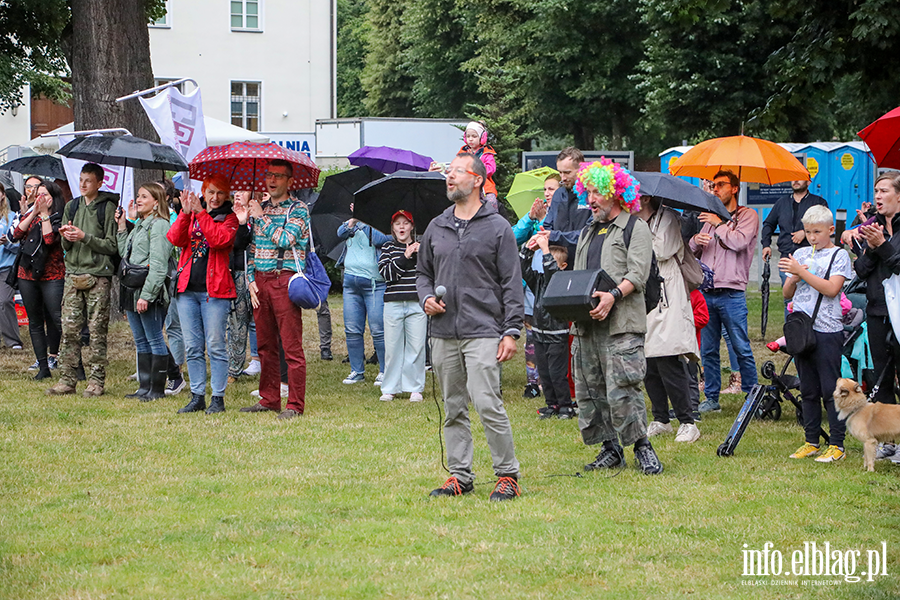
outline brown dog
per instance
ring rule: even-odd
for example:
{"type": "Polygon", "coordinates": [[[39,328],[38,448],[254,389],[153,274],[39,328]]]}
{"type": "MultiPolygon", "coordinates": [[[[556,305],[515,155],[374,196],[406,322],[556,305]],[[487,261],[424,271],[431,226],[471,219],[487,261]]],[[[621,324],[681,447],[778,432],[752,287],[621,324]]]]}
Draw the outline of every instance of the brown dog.
{"type": "Polygon", "coordinates": [[[864,444],[864,468],[873,472],[877,442],[889,442],[900,437],[900,405],[893,405],[877,403],[869,403],[861,388],[854,380],[843,378],[837,380],[837,385],[833,395],[835,405],[839,412],[838,419],[846,420],[848,432],[864,444]]]}

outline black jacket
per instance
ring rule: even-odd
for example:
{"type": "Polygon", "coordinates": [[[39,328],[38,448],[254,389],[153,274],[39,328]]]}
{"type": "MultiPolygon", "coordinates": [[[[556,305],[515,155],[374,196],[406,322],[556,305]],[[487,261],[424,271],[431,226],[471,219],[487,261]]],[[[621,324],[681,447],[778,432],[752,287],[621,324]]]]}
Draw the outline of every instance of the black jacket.
{"type": "MultiPolygon", "coordinates": [[[[884,292],[883,281],[894,274],[900,274],[900,212],[892,218],[892,227],[894,235],[876,248],[865,247],[864,251],[857,259],[854,265],[858,278],[866,281],[867,286],[866,293],[867,299],[866,314],[873,316],[888,316],[884,292]]],[[[884,227],[886,223],[885,217],[877,215],[876,222],[884,227]]]]}
{"type": "Polygon", "coordinates": [[[537,272],[531,267],[535,252],[524,247],[520,254],[523,278],[526,284],[534,294],[534,301],[532,335],[534,340],[541,343],[567,343],[569,328],[568,322],[557,319],[545,310],[543,306],[543,296],[552,277],[559,269],[556,259],[550,254],[544,254],[542,259],[543,273],[537,272]]]}
{"type": "Polygon", "coordinates": [[[578,240],[581,231],[592,219],[592,212],[586,207],[579,207],[577,194],[561,185],[555,192],[543,224],[544,229],[551,231],[549,241],[551,245],[567,245],[570,249],[570,259],[578,240]]]}
{"type": "Polygon", "coordinates": [[[420,303],[434,295],[436,286],[444,286],[447,292],[443,299],[446,305],[446,312],[431,318],[431,337],[446,339],[500,338],[505,335],[519,336],[524,320],[524,296],[518,251],[511,226],[489,203],[483,203],[466,227],[461,240],[454,225],[454,206],[449,207],[429,224],[421,241],[418,254],[416,286],[420,303]]]}
{"type": "Polygon", "coordinates": [[[799,248],[810,245],[805,239],[799,244],[794,244],[792,240],[793,232],[803,230],[802,218],[808,208],[817,205],[828,206],[827,201],[822,197],[808,192],[799,203],[795,202],[792,194],[779,198],[763,222],[761,230],[761,244],[763,248],[770,247],[772,234],[778,229],[777,247],[782,257],[793,253],[799,248]]]}

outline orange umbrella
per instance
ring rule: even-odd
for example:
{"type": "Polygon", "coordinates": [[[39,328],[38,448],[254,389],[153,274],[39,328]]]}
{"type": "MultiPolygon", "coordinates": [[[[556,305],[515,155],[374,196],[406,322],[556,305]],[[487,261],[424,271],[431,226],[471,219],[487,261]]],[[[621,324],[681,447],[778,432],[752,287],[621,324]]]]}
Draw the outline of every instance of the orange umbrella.
{"type": "Polygon", "coordinates": [[[670,166],[670,174],[678,176],[698,177],[711,180],[719,169],[732,170],[742,181],[761,183],[770,185],[793,180],[811,180],[809,173],[797,158],[777,144],[764,140],[742,135],[708,140],[695,146],[673,162],[670,166]]]}

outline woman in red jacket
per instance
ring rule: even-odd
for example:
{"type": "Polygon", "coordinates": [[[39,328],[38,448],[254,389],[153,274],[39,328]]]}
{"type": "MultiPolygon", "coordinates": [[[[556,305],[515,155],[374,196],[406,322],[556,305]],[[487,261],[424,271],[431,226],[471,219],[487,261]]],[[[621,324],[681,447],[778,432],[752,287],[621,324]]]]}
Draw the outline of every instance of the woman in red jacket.
{"type": "Polygon", "coordinates": [[[181,197],[182,211],[168,232],[168,239],[175,246],[182,249],[176,277],[176,300],[183,331],[191,392],[191,401],[177,412],[184,413],[206,410],[207,414],[224,412],[224,395],[228,374],[228,360],[226,340],[226,324],[232,301],[237,295],[229,266],[229,260],[239,224],[229,199],[230,183],[225,177],[215,176],[203,182],[202,192],[205,204],[193,193],[184,192],[181,197]],[[207,410],[205,401],[207,352],[210,364],[211,403],[207,410]]]}

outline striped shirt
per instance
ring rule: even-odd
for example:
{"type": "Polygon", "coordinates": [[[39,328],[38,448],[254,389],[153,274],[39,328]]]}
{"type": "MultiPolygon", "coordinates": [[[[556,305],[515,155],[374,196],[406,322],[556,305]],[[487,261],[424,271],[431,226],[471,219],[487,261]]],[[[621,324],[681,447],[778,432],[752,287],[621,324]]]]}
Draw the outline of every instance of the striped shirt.
{"type": "Polygon", "coordinates": [[[418,253],[414,253],[408,260],[405,255],[406,245],[392,239],[381,247],[381,256],[378,262],[379,272],[386,282],[384,297],[384,302],[395,301],[418,301],[418,296],[416,288],[416,266],[418,253]]]}
{"type": "Polygon", "coordinates": [[[284,202],[277,206],[268,201],[262,204],[263,216],[253,220],[252,240],[247,251],[248,262],[246,270],[249,281],[254,281],[256,272],[272,272],[276,270],[280,251],[284,250],[282,269],[297,272],[291,247],[296,247],[300,269],[305,268],[306,252],[309,246],[309,234],[310,220],[308,208],[303,201],[284,202]]]}

